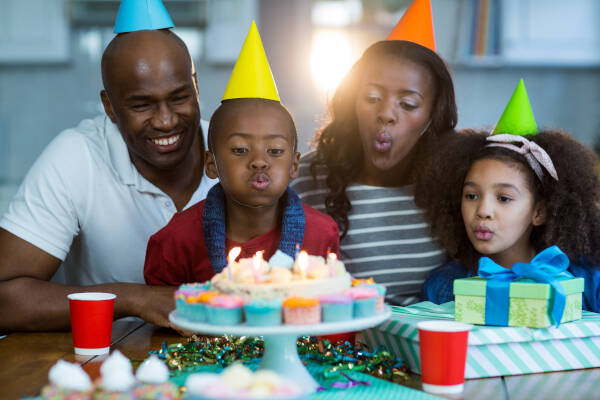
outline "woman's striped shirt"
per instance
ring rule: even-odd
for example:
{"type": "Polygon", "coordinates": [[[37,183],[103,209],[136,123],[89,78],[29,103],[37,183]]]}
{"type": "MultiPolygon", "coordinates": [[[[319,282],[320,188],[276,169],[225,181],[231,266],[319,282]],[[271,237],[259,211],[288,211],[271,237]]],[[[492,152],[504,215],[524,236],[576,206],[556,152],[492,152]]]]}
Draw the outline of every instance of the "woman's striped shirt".
{"type": "MultiPolygon", "coordinates": [[[[418,301],[421,288],[430,271],[446,262],[446,256],[436,240],[430,237],[428,226],[423,217],[423,212],[415,206],[412,186],[394,187],[378,187],[352,183],[345,189],[352,206],[349,216],[349,229],[347,235],[340,243],[340,256],[344,262],[348,271],[356,278],[366,278],[370,277],[387,288],[386,300],[391,303],[405,305],[418,301]]],[[[316,183],[310,173],[310,159],[302,158],[299,177],[290,184],[303,202],[325,213],[325,199],[329,191],[325,182],[326,174],[318,173],[316,183]]]]}

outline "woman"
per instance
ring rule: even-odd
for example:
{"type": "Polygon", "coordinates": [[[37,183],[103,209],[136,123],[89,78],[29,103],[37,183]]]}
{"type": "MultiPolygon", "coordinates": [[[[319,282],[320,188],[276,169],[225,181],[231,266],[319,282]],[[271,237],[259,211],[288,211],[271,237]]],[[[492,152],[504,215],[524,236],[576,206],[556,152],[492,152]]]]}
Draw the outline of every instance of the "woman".
{"type": "Polygon", "coordinates": [[[400,40],[379,41],[366,50],[337,88],[330,105],[330,121],[316,137],[316,150],[306,155],[300,165],[300,177],[291,184],[304,202],[331,215],[337,222],[341,232],[340,253],[348,270],[357,278],[371,277],[387,287],[387,302],[404,305],[417,301],[421,286],[430,271],[445,262],[446,256],[435,240],[431,238],[421,210],[414,204],[414,196],[419,190],[420,177],[428,172],[427,163],[428,155],[441,145],[444,139],[454,133],[457,117],[452,78],[444,62],[434,51],[412,42],[400,40]]]}

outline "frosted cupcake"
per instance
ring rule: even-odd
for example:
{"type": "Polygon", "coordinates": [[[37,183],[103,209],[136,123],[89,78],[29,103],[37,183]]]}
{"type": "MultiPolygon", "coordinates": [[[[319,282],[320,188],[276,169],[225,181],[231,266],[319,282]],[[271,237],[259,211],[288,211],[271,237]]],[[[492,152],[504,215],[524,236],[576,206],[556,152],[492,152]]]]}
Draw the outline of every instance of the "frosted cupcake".
{"type": "Polygon", "coordinates": [[[351,296],[354,300],[353,314],[354,318],[362,318],[374,316],[376,312],[376,306],[378,295],[377,289],[371,288],[363,287],[357,286],[359,287],[354,287],[343,292],[343,293],[351,296]]]}
{"type": "Polygon", "coordinates": [[[243,310],[244,302],[242,298],[235,296],[222,295],[213,297],[210,299],[206,308],[207,318],[208,322],[215,325],[240,325],[243,321],[243,310]]]}
{"type": "Polygon", "coordinates": [[[322,318],[323,322],[335,322],[349,320],[353,318],[353,297],[347,294],[340,293],[338,294],[332,294],[319,297],[322,310],[322,318]]]}
{"type": "Polygon", "coordinates": [[[133,390],[133,395],[135,399],[152,400],[152,399],[161,400],[170,400],[179,398],[179,391],[176,385],[169,381],[169,372],[167,366],[154,355],[152,355],[141,363],[136,372],[136,377],[139,383],[133,390]]]}
{"type": "Polygon", "coordinates": [[[282,304],[281,300],[275,299],[270,300],[264,299],[254,300],[244,305],[246,324],[250,326],[266,326],[281,325],[282,321],[282,304]]]}
{"type": "Polygon", "coordinates": [[[100,370],[101,374],[101,378],[97,381],[96,390],[93,395],[93,400],[126,400],[133,399],[132,389],[135,384],[135,376],[134,378],[131,362],[116,349],[102,364],[100,370]]]}
{"type": "Polygon", "coordinates": [[[318,324],[321,320],[321,306],[318,299],[314,298],[290,297],[283,301],[283,319],[285,324],[318,324]]]}
{"type": "Polygon", "coordinates": [[[187,311],[188,319],[193,322],[205,322],[208,320],[207,315],[207,305],[212,298],[218,296],[218,293],[210,291],[204,291],[192,296],[188,296],[186,300],[187,300],[188,306],[187,311]]]}
{"type": "Polygon", "coordinates": [[[363,288],[371,288],[376,290],[378,295],[376,303],[376,310],[381,311],[379,310],[383,310],[386,290],[386,287],[382,285],[374,283],[371,283],[367,284],[361,284],[356,287],[363,288]]]}
{"type": "Polygon", "coordinates": [[[186,399],[192,400],[225,399],[271,399],[290,400],[295,399],[299,400],[308,398],[296,384],[270,370],[260,370],[254,373],[248,368],[241,364],[233,364],[220,374],[208,373],[199,373],[190,375],[186,381],[186,399]]]}
{"type": "Polygon", "coordinates": [[[191,298],[195,298],[201,293],[205,290],[187,288],[182,290],[181,286],[174,294],[176,309],[176,313],[177,317],[186,319],[190,319],[193,312],[193,308],[195,307],[195,303],[191,303],[187,300],[191,298]]]}
{"type": "Polygon", "coordinates": [[[50,368],[49,375],[50,384],[42,388],[41,395],[42,399],[68,399],[72,400],[87,399],[91,399],[92,389],[92,384],[89,377],[79,364],[67,362],[59,359],[56,364],[50,368]]]}

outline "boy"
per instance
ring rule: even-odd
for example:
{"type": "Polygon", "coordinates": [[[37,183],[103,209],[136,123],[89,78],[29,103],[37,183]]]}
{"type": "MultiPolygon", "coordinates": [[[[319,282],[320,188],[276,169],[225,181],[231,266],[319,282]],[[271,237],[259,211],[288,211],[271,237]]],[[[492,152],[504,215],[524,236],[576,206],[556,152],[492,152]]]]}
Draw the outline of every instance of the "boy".
{"type": "MultiPolygon", "coordinates": [[[[179,285],[183,283],[206,281],[227,266],[226,253],[231,247],[241,246],[241,258],[249,257],[264,249],[264,258],[269,259],[278,249],[293,257],[297,244],[310,254],[325,256],[328,250],[337,253],[339,245],[338,228],[333,219],[306,205],[302,205],[297,195],[287,185],[297,176],[300,154],[297,150],[297,131],[291,115],[279,101],[276,91],[253,88],[249,94],[245,87],[240,91],[231,88],[236,79],[236,70],[255,28],[253,24],[221,104],[211,118],[208,137],[209,147],[206,163],[206,173],[210,178],[220,178],[220,184],[213,186],[205,200],[173,217],[169,224],[151,237],[148,245],[144,270],[145,281],[149,284],[179,285]]],[[[258,81],[267,74],[263,71],[255,71],[258,81]]]]}

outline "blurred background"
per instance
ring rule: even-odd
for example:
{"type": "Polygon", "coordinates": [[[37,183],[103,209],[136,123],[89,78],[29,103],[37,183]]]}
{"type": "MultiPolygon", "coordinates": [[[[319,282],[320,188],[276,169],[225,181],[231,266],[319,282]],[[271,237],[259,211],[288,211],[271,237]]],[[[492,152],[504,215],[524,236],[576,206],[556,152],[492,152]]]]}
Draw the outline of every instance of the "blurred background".
{"type": "MultiPolygon", "coordinates": [[[[538,125],[564,129],[590,147],[594,147],[600,134],[600,0],[432,0],[438,53],[448,62],[454,77],[459,113],[459,127],[489,128],[496,122],[519,79],[524,78],[538,125]]],[[[289,107],[297,122],[302,152],[309,150],[309,142],[326,117],[327,100],[343,75],[368,45],[385,38],[413,0],[163,0],[176,26],[175,30],[186,42],[197,66],[202,115],[207,121],[218,105],[252,19],[256,20],[283,103],[289,107]]],[[[119,4],[119,0],[0,0],[0,213],[4,212],[20,182],[44,147],[62,130],[76,125],[80,120],[103,113],[99,95],[101,89],[100,60],[104,48],[114,35],[112,30],[119,4]]]]}

